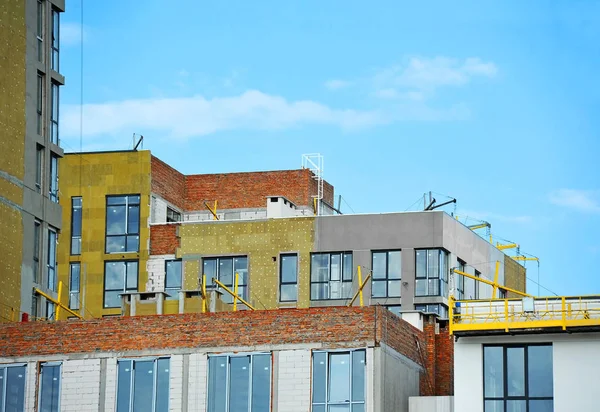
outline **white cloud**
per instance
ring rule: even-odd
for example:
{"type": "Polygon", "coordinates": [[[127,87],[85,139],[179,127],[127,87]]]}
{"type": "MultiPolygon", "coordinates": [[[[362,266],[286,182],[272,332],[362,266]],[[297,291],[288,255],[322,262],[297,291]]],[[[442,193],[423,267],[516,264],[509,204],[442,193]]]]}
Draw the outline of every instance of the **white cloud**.
{"type": "MultiPolygon", "coordinates": [[[[128,135],[136,131],[141,133],[150,130],[164,134],[168,137],[184,139],[189,137],[206,135],[226,130],[278,130],[306,124],[332,125],[349,131],[384,123],[389,121],[383,113],[378,111],[362,111],[347,109],[342,110],[334,109],[320,103],[308,100],[291,102],[281,97],[266,94],[259,91],[248,91],[238,96],[207,99],[203,97],[138,99],[95,104],[85,104],[83,108],[84,118],[84,135],[88,137],[112,135],[128,135]]],[[[62,109],[63,130],[65,136],[79,136],[80,105],[65,105],[62,109]]]]}
{"type": "Polygon", "coordinates": [[[559,189],[549,194],[549,199],[552,204],[569,208],[582,212],[591,213],[600,213],[600,191],[568,189],[559,189]]]}
{"type": "Polygon", "coordinates": [[[83,34],[83,41],[87,40],[88,32],[84,26],[82,34],[82,28],[81,24],[73,22],[61,22],[60,31],[60,42],[61,46],[69,46],[80,45],[82,38],[83,34]]]}
{"type": "Polygon", "coordinates": [[[325,83],[325,87],[330,90],[337,90],[349,87],[351,84],[351,82],[343,80],[337,79],[333,79],[331,80],[330,80],[325,83]]]}

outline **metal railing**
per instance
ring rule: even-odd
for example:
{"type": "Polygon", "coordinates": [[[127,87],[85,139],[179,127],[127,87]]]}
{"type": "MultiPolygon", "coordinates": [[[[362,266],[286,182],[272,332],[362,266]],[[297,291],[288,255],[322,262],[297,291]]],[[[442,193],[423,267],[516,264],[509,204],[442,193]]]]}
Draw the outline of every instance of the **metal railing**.
{"type": "Polygon", "coordinates": [[[490,331],[501,331],[508,332],[512,330],[558,328],[564,331],[570,328],[596,326],[600,327],[600,296],[581,296],[579,297],[543,297],[515,299],[467,300],[456,300],[451,296],[449,302],[450,333],[461,332],[490,331]]]}

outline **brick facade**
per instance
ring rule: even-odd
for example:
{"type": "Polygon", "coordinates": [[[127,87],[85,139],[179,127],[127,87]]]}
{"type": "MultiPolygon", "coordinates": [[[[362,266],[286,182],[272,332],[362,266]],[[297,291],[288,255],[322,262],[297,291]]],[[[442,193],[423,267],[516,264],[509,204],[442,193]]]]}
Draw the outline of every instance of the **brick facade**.
{"type": "Polygon", "coordinates": [[[426,396],[453,396],[454,392],[453,377],[454,367],[454,343],[450,335],[447,322],[435,323],[431,317],[428,322],[424,322],[423,341],[423,362],[426,366],[425,373],[421,375],[420,388],[421,395],[426,396]]]}
{"type": "Polygon", "coordinates": [[[156,157],[152,155],[151,162],[151,189],[152,193],[159,195],[172,204],[182,209],[185,207],[186,183],[186,176],[181,173],[156,157]]]}
{"type": "Polygon", "coordinates": [[[154,225],[150,227],[150,254],[153,255],[175,254],[180,244],[180,240],[177,234],[179,224],[169,224],[167,225],[154,225]]]}

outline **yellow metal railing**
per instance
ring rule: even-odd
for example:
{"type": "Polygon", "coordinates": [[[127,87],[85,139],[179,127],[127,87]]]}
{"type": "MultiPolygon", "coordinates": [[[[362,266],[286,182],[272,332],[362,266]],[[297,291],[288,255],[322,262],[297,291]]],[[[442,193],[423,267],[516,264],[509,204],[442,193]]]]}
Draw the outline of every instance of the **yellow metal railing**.
{"type": "Polygon", "coordinates": [[[581,296],[579,297],[549,297],[514,299],[468,300],[456,300],[451,296],[449,303],[450,333],[473,331],[504,331],[529,329],[558,328],[564,330],[575,327],[594,326],[600,326],[600,296],[581,296]]]}

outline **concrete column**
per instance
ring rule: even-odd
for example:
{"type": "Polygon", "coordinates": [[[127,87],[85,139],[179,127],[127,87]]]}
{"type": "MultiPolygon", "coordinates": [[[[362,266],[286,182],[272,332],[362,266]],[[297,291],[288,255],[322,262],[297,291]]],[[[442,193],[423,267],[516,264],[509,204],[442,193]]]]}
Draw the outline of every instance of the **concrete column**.
{"type": "Polygon", "coordinates": [[[185,295],[183,291],[179,291],[178,293],[179,307],[179,314],[183,314],[185,309],[185,295]]]}
{"type": "Polygon", "coordinates": [[[130,302],[131,300],[130,307],[130,316],[135,316],[136,314],[136,304],[138,296],[136,295],[130,295],[131,297],[130,302]]]}
{"type": "Polygon", "coordinates": [[[401,304],[403,310],[410,310],[414,309],[415,283],[416,282],[415,277],[416,264],[415,251],[413,248],[402,248],[401,259],[402,271],[401,276],[402,280],[401,293],[401,304]]]}
{"type": "Polygon", "coordinates": [[[162,315],[163,313],[164,295],[163,293],[158,293],[157,306],[157,313],[158,315],[162,315]]]}

